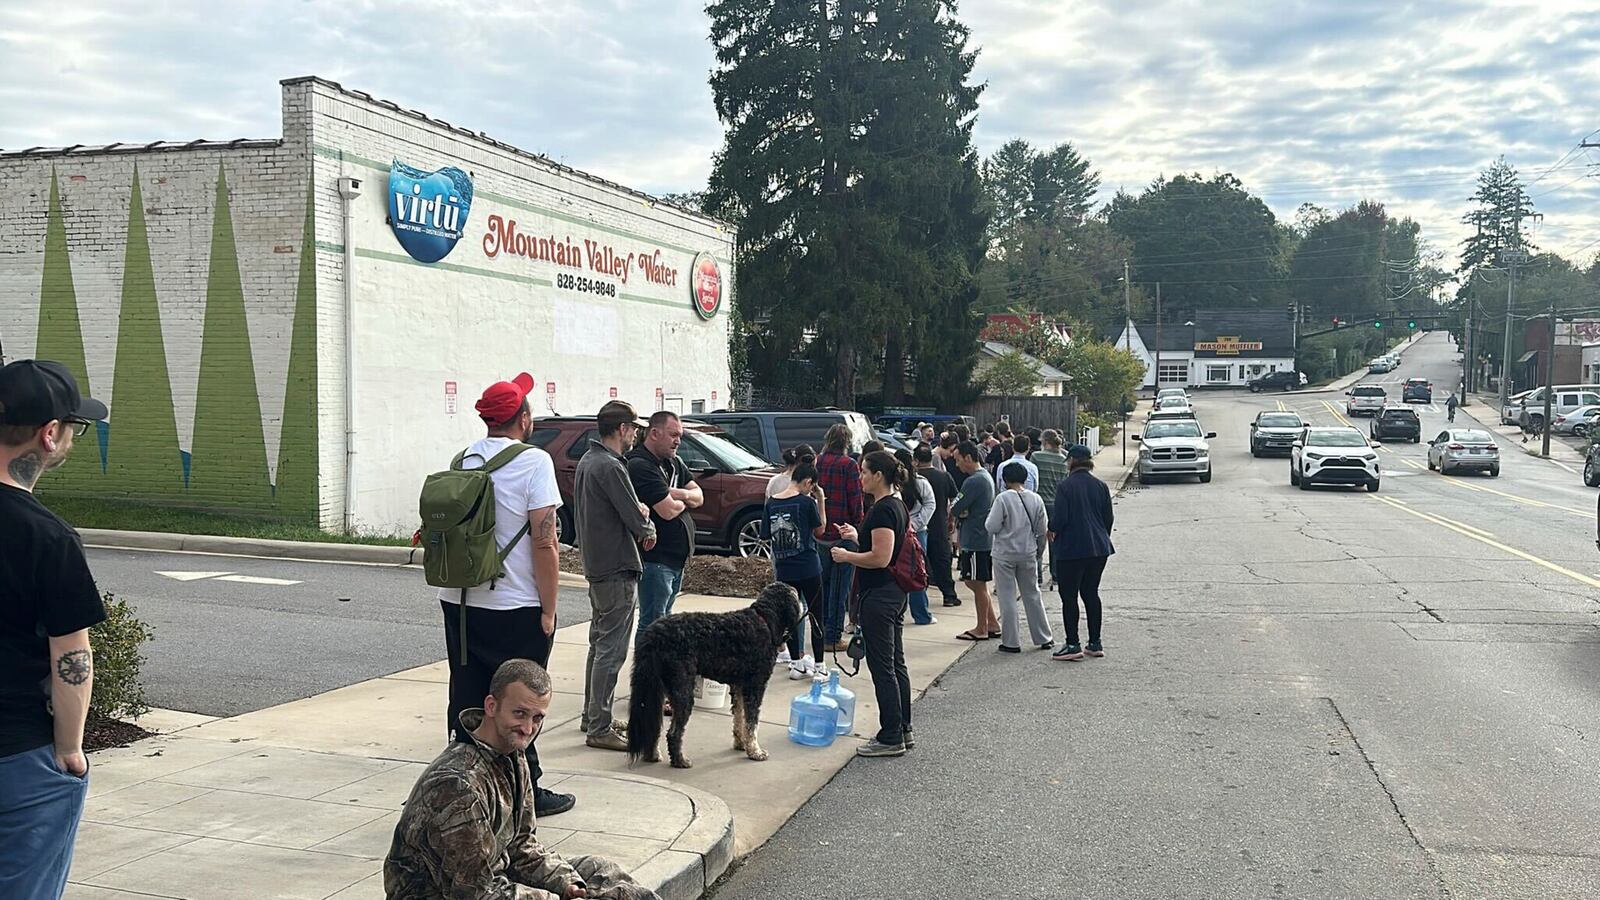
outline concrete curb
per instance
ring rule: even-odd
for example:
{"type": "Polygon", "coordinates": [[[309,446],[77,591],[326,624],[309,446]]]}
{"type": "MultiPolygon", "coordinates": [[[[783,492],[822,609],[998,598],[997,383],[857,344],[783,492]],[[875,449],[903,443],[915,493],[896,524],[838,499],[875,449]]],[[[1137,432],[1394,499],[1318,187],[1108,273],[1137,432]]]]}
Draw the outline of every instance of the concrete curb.
{"type": "Polygon", "coordinates": [[[665,900],[697,900],[730,866],[734,857],[734,826],[731,810],[723,800],[703,790],[668,781],[640,776],[605,773],[575,773],[649,785],[683,794],[694,807],[694,818],[667,849],[630,874],[639,882],[655,891],[665,900]]]}
{"type": "Polygon", "coordinates": [[[412,548],[399,546],[295,541],[153,532],[144,532],[86,528],[78,530],[86,546],[101,548],[190,552],[316,561],[351,562],[374,564],[405,565],[411,561],[412,548]]]}

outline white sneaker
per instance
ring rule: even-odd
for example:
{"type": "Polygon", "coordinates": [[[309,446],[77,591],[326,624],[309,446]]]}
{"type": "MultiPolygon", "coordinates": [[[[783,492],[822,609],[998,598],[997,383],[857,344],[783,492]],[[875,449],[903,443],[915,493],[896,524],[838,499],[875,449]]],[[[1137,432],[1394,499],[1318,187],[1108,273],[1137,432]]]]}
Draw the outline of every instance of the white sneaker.
{"type": "Polygon", "coordinates": [[[812,658],[810,654],[805,654],[800,661],[804,664],[807,675],[813,675],[817,671],[818,665],[816,661],[812,658]]]}
{"type": "Polygon", "coordinates": [[[776,661],[777,665],[789,664],[792,660],[787,647],[781,649],[776,661]]]}
{"type": "Polygon", "coordinates": [[[810,674],[804,660],[797,662],[790,662],[789,667],[788,678],[791,680],[801,680],[810,677],[810,674]]]}

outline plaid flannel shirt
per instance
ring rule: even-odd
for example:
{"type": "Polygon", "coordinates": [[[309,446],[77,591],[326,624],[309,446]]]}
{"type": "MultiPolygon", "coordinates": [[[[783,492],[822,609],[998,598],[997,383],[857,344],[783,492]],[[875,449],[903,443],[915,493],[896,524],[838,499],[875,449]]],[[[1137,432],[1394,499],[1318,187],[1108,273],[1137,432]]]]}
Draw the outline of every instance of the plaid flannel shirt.
{"type": "Polygon", "coordinates": [[[825,494],[827,526],[820,539],[831,541],[839,541],[840,535],[837,526],[841,524],[860,525],[864,515],[863,499],[859,465],[846,454],[826,451],[817,458],[818,482],[825,494]]]}

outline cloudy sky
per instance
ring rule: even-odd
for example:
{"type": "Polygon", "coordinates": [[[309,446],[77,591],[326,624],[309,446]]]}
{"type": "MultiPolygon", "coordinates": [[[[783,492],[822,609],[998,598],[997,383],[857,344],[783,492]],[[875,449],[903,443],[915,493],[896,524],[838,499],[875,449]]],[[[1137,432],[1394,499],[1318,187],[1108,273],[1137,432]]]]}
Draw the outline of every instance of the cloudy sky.
{"type": "MultiPolygon", "coordinates": [[[[1525,2],[1295,0],[966,0],[959,12],[980,51],[976,77],[987,84],[976,132],[981,152],[1017,136],[1043,146],[1071,140],[1100,169],[1107,189],[1140,187],[1159,174],[1233,172],[1285,218],[1307,200],[1333,209],[1370,197],[1423,222],[1425,238],[1453,259],[1475,173],[1501,154],[1521,170],[1544,216],[1535,240],[1586,262],[1600,247],[1600,150],[1575,149],[1600,123],[1600,0],[1525,2]]],[[[645,190],[660,192],[702,187],[721,136],[706,80],[713,62],[701,0],[514,0],[186,2],[0,0],[0,148],[280,135],[278,79],[307,74],[322,76],[645,190]]]]}

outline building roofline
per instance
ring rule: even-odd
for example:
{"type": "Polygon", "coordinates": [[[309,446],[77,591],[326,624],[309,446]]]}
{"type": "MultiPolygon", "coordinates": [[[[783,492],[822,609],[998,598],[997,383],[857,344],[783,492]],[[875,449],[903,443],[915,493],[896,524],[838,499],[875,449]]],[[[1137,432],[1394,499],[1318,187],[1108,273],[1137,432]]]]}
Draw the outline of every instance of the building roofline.
{"type": "Polygon", "coordinates": [[[0,158],[39,157],[68,157],[104,154],[186,151],[204,151],[222,149],[261,148],[274,148],[283,146],[283,139],[256,139],[243,138],[226,141],[214,141],[202,139],[187,142],[157,141],[146,143],[116,143],[100,145],[74,145],[63,147],[48,147],[38,146],[17,150],[0,150],[0,158]]]}
{"type": "Polygon", "coordinates": [[[550,169],[559,174],[588,181],[643,200],[650,206],[665,206],[692,218],[735,232],[734,224],[701,212],[556,161],[544,155],[525,150],[492,137],[483,132],[473,131],[430,116],[417,110],[404,108],[395,102],[376,97],[363,91],[347,88],[337,82],[314,75],[307,75],[283,79],[279,83],[284,86],[312,83],[326,87],[346,96],[352,97],[428,123],[432,125],[510,153],[550,169]]]}

